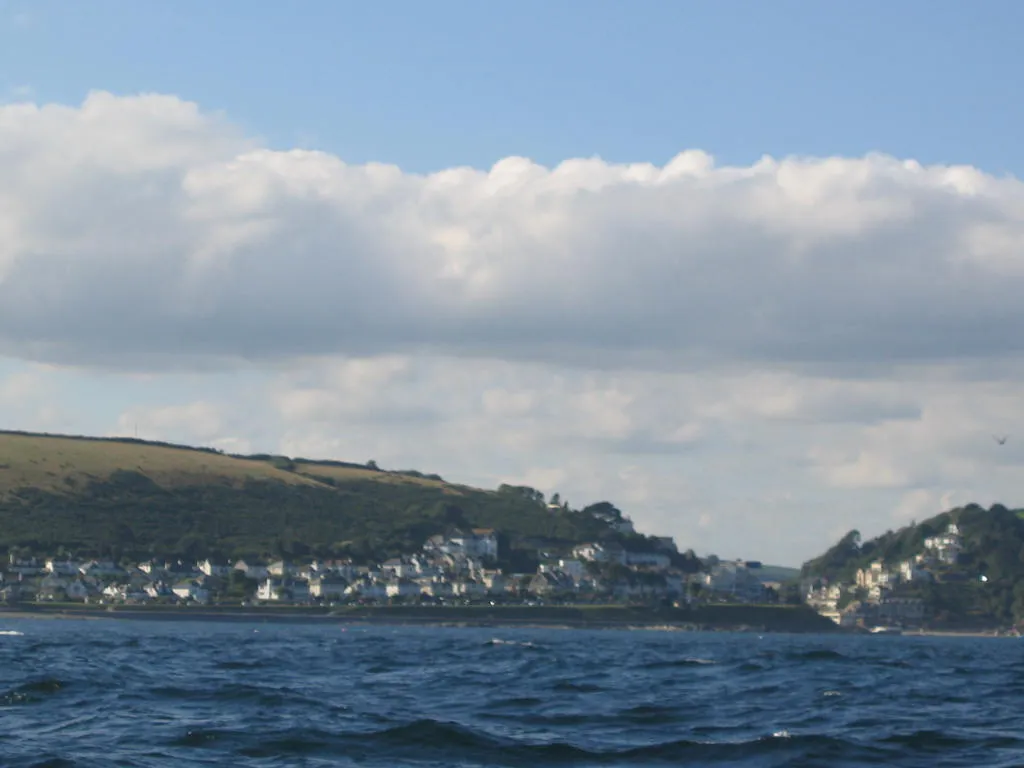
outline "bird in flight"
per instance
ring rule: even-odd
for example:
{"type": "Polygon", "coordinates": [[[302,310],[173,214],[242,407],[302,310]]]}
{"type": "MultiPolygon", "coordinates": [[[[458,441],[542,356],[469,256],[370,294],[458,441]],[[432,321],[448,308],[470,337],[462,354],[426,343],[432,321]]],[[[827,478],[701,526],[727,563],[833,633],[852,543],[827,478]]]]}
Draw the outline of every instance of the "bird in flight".
{"type": "Polygon", "coordinates": [[[1007,442],[1008,436],[1004,435],[1005,436],[993,436],[993,438],[999,445],[1003,445],[1007,442]]]}

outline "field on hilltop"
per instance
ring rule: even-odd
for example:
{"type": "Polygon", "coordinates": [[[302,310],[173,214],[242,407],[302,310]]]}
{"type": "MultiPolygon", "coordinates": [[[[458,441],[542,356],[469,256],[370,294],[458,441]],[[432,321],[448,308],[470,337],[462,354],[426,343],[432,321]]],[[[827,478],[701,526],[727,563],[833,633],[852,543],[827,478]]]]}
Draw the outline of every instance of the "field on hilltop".
{"type": "Polygon", "coordinates": [[[444,482],[439,476],[412,471],[384,471],[373,465],[267,455],[231,456],[214,450],[120,438],[76,437],[0,432],[0,547],[17,547],[42,554],[61,548],[80,554],[119,556],[346,556],[369,560],[418,550],[429,536],[454,526],[495,528],[503,533],[510,567],[526,566],[523,553],[512,550],[520,539],[570,544],[608,535],[608,524],[587,513],[566,509],[550,510],[534,489],[508,488],[485,490],[444,482]]]}
{"type": "Polygon", "coordinates": [[[169,488],[200,483],[236,486],[251,480],[266,480],[287,484],[315,484],[308,477],[279,469],[266,461],[250,461],[209,451],[147,443],[131,440],[82,438],[11,433],[0,433],[0,493],[5,495],[26,487],[61,493],[73,493],[98,480],[107,480],[117,471],[135,471],[151,479],[160,486],[169,488]]]}
{"type": "Polygon", "coordinates": [[[226,455],[215,450],[144,441],[128,438],[99,438],[0,432],[0,495],[25,487],[58,492],[71,492],[93,481],[109,479],[113,473],[126,470],[140,473],[164,488],[202,484],[241,485],[249,481],[268,481],[294,485],[322,485],[324,480],[343,482],[365,481],[424,485],[456,492],[455,487],[431,478],[382,471],[359,465],[264,455],[248,456],[226,455]]]}

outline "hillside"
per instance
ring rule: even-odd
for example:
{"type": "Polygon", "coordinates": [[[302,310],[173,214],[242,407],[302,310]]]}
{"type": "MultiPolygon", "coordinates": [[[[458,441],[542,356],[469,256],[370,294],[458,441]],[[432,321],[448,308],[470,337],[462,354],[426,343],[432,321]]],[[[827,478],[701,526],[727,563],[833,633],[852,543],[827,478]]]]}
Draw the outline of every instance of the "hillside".
{"type": "MultiPolygon", "coordinates": [[[[0,547],[18,547],[45,554],[61,547],[79,554],[126,556],[166,555],[187,557],[264,555],[281,556],[350,556],[363,561],[417,550],[428,536],[452,526],[493,527],[507,534],[506,552],[526,537],[568,544],[611,536],[609,525],[591,514],[567,509],[549,510],[534,489],[504,487],[494,492],[448,483],[435,475],[383,471],[373,466],[275,456],[230,456],[213,450],[118,438],[91,438],[0,432],[0,547]]],[[[505,564],[514,568],[529,549],[525,547],[505,564]]]]}
{"type": "Polygon", "coordinates": [[[1007,623],[1024,621],[1024,521],[1021,510],[1012,510],[997,504],[986,510],[975,503],[947,511],[929,519],[863,542],[856,530],[850,532],[824,554],[803,564],[802,575],[805,579],[825,578],[832,582],[853,582],[858,569],[867,567],[876,560],[892,568],[923,553],[926,539],[944,533],[952,522],[958,526],[962,549],[954,562],[941,563],[928,567],[934,579],[926,583],[909,583],[898,587],[897,594],[922,597],[933,615],[962,623],[1007,623]]]}

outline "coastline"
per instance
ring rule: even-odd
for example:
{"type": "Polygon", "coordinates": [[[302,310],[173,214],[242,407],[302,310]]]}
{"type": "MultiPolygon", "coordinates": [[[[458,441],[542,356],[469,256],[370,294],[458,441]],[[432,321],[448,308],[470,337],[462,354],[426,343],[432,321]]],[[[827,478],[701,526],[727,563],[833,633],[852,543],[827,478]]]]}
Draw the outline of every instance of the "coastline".
{"type": "MultiPolygon", "coordinates": [[[[679,632],[742,632],[764,634],[812,634],[871,635],[862,629],[843,629],[808,609],[779,606],[726,605],[706,606],[690,609],[660,609],[622,606],[468,607],[424,608],[417,606],[366,606],[332,609],[298,606],[134,606],[34,605],[0,607],[0,620],[75,620],[168,621],[365,626],[391,626],[617,630],[679,632]]],[[[985,629],[921,628],[901,631],[903,637],[984,638],[1012,639],[1016,637],[996,628],[985,629]]]]}
{"type": "Polygon", "coordinates": [[[49,619],[184,621],[366,625],[584,629],[607,629],[661,631],[732,631],[766,633],[843,633],[836,625],[811,611],[792,607],[766,606],[708,606],[691,609],[663,609],[617,606],[474,607],[424,608],[417,606],[372,606],[335,609],[280,607],[220,607],[113,606],[109,607],[26,605],[0,609],[0,620],[49,619]]]}

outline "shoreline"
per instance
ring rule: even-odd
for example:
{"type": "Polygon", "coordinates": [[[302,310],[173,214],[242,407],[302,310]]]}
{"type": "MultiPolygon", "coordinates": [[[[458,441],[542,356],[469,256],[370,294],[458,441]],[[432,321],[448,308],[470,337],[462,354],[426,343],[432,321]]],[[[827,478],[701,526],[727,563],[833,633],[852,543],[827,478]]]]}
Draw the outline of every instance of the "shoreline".
{"type": "Polygon", "coordinates": [[[356,607],[332,610],[313,608],[273,607],[139,607],[29,606],[0,607],[0,619],[93,620],[185,621],[247,623],[370,625],[441,627],[588,629],[607,629],[690,632],[807,633],[842,633],[840,629],[826,619],[821,621],[812,611],[768,606],[719,606],[691,609],[659,609],[619,606],[569,607],[431,608],[392,606],[356,607]]]}
{"type": "MultiPolygon", "coordinates": [[[[288,606],[237,607],[233,606],[120,606],[94,607],[79,605],[26,605],[0,608],[0,620],[102,620],[178,622],[306,624],[311,625],[455,627],[494,628],[612,630],[683,632],[733,632],[763,634],[815,634],[870,635],[862,629],[843,629],[826,619],[819,620],[813,611],[775,606],[706,606],[689,609],[657,609],[626,606],[473,607],[425,608],[414,606],[365,606],[336,609],[288,606]]],[[[1014,638],[999,629],[920,628],[903,630],[899,637],[1014,638]]]]}

